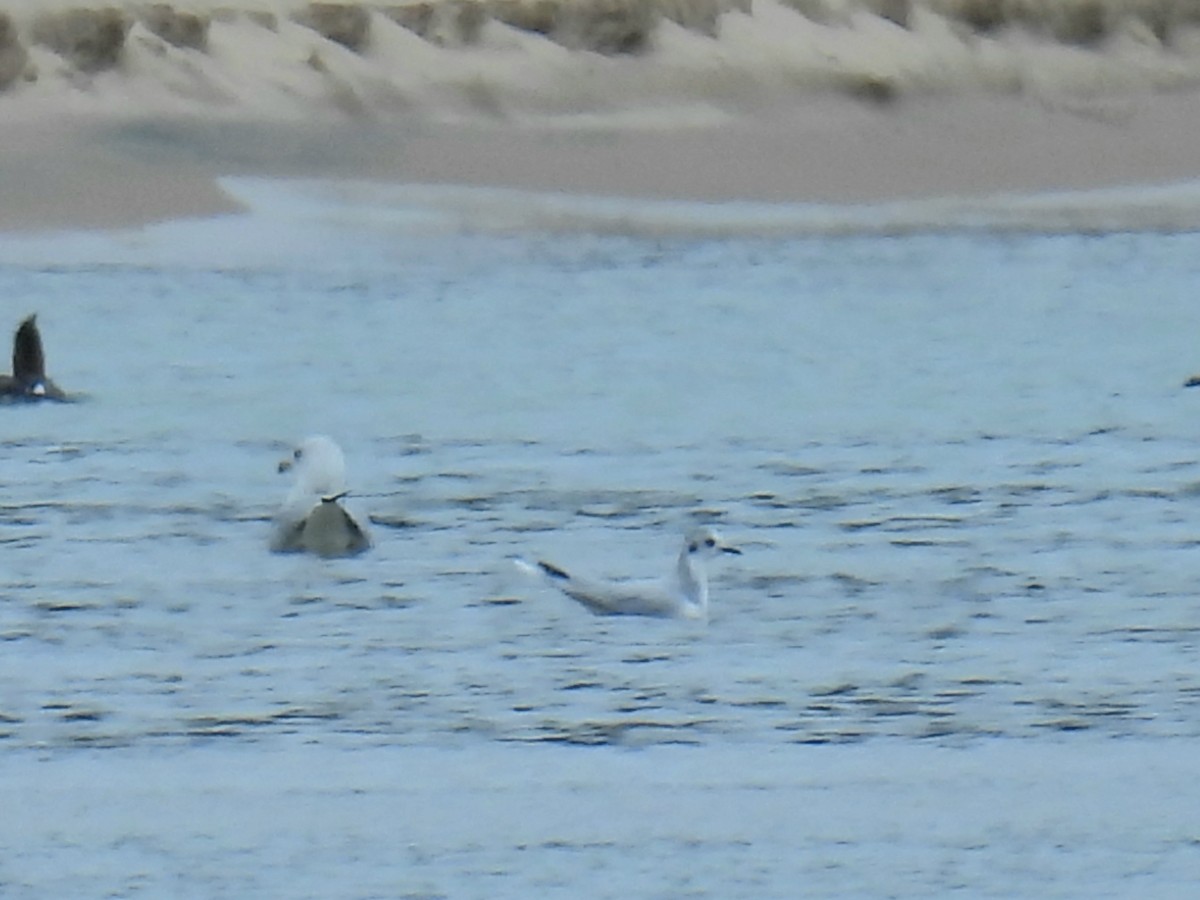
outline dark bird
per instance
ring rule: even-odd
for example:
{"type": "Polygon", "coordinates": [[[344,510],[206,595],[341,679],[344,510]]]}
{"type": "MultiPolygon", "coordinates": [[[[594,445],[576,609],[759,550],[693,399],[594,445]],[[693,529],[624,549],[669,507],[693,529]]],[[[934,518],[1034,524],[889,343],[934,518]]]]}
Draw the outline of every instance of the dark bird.
{"type": "Polygon", "coordinates": [[[42,342],[35,315],[31,315],[21,322],[14,335],[12,362],[12,375],[0,375],[0,400],[11,402],[31,402],[43,400],[68,401],[68,397],[45,373],[45,360],[42,342]]]}

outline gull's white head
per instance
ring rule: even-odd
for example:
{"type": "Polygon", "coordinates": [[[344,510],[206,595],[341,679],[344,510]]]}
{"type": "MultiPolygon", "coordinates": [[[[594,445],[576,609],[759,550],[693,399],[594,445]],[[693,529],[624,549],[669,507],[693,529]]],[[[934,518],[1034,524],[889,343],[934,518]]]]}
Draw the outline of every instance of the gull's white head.
{"type": "Polygon", "coordinates": [[[686,534],[684,547],[686,555],[693,559],[703,559],[716,557],[724,553],[735,554],[741,554],[741,550],[726,543],[715,529],[706,526],[702,526],[693,529],[686,534]]]}
{"type": "Polygon", "coordinates": [[[291,455],[280,462],[278,468],[280,472],[294,471],[295,481],[291,496],[310,496],[324,498],[333,498],[345,493],[345,459],[340,447],[329,436],[315,435],[306,438],[294,449],[291,455]]]}

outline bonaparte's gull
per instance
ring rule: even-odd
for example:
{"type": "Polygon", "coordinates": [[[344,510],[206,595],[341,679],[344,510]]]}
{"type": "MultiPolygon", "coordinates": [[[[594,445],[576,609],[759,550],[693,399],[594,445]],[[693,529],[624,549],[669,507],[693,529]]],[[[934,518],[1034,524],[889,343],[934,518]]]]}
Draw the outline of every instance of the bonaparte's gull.
{"type": "Polygon", "coordinates": [[[305,439],[278,466],[279,472],[294,471],[295,481],[276,517],[270,545],[272,551],[281,553],[306,552],[328,558],[358,555],[370,547],[370,540],[364,530],[343,507],[340,502],[346,494],[344,457],[340,448],[331,438],[316,434],[305,439]]]}
{"type": "Polygon", "coordinates": [[[522,568],[541,575],[546,581],[597,615],[633,615],[708,620],[708,588],[705,560],[725,553],[740,554],[740,550],[725,543],[714,529],[700,526],[686,535],[674,569],[668,577],[647,581],[605,581],[582,578],[550,562],[540,561],[533,565],[521,561],[522,568]]]}
{"type": "Polygon", "coordinates": [[[66,401],[69,397],[45,375],[44,353],[35,313],[21,322],[14,336],[12,359],[12,375],[0,375],[0,398],[9,402],[20,401],[33,402],[43,400],[66,401]]]}

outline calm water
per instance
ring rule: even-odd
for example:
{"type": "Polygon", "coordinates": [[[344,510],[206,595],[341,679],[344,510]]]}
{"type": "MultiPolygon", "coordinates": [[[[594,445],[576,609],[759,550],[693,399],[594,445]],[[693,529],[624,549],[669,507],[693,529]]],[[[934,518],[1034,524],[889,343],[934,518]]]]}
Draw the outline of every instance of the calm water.
{"type": "Polygon", "coordinates": [[[84,403],[3,409],[0,535],[0,788],[11,814],[0,835],[0,887],[6,896],[684,896],[1187,895],[1200,876],[1195,742],[1200,732],[1200,395],[1179,387],[1199,366],[1195,235],[963,233],[878,236],[682,235],[635,218],[608,231],[426,228],[416,213],[262,186],[256,215],[120,235],[7,238],[0,246],[0,288],[8,323],[38,311],[53,377],[84,403]],[[509,557],[536,554],[603,575],[665,572],[684,527],[711,521],[745,552],[714,570],[711,624],[597,618],[510,572],[509,557]],[[334,435],[348,454],[353,508],[370,518],[377,547],[363,559],[329,562],[268,554],[269,517],[288,486],[274,465],[291,441],[315,430],[334,435]]]}

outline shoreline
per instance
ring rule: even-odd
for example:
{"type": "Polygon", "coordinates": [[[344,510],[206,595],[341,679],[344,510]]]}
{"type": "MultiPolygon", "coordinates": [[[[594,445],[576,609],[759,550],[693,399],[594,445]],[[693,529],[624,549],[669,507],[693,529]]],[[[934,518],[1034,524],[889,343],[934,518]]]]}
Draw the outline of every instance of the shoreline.
{"type": "Polygon", "coordinates": [[[1200,91],[1077,101],[1054,106],[1031,98],[982,95],[908,98],[882,105],[831,95],[810,96],[787,106],[756,110],[720,123],[658,128],[580,125],[565,118],[557,122],[483,121],[449,124],[424,119],[293,122],[155,115],[137,119],[108,116],[67,117],[11,126],[0,164],[0,231],[124,228],[177,218],[207,217],[235,212],[243,208],[216,183],[223,176],[375,180],[393,183],[508,188],[544,192],[652,199],[861,205],[918,199],[965,198],[1172,184],[1200,178],[1200,91]]]}
{"type": "Polygon", "coordinates": [[[4,0],[0,4],[0,123],[6,135],[0,159],[0,230],[127,227],[172,218],[217,215],[241,208],[216,183],[221,176],[348,178],[412,184],[478,186],[646,199],[851,204],[1169,184],[1200,178],[1200,15],[1188,0],[1052,0],[1030,4],[981,4],[972,0],[437,0],[391,4],[294,0],[195,0],[191,5],[4,0]]]}
{"type": "Polygon", "coordinates": [[[1186,0],[1064,0],[1002,5],[950,0],[445,0],[404,5],[296,0],[197,0],[191,5],[0,0],[0,231],[132,227],[166,219],[220,215],[242,208],[218,186],[218,178],[243,176],[371,180],[398,184],[471,186],[637,199],[855,205],[926,199],[959,199],[1172,184],[1200,179],[1200,16],[1186,0]]]}

